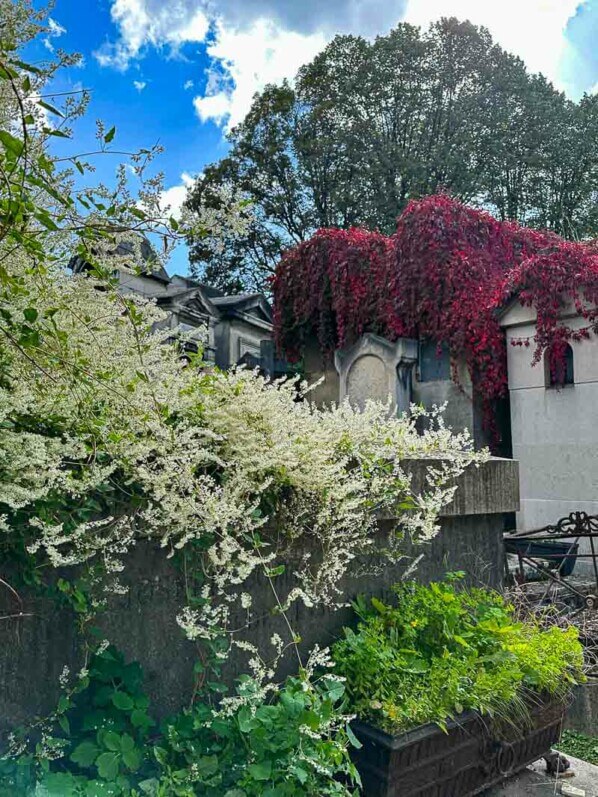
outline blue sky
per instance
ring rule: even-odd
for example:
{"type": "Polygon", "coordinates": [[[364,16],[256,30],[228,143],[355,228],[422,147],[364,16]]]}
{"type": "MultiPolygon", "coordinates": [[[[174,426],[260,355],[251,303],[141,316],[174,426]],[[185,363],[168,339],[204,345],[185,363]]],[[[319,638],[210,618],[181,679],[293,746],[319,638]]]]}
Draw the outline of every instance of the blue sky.
{"type": "MultiPolygon", "coordinates": [[[[175,206],[184,198],[185,184],[207,164],[226,154],[225,129],[243,117],[254,93],[266,83],[292,77],[300,65],[310,60],[337,31],[372,35],[384,33],[401,19],[425,25],[443,15],[452,15],[488,26],[499,44],[521,56],[532,71],[542,71],[573,99],[598,88],[598,0],[387,0],[179,0],[57,0],[51,14],[55,35],[48,37],[47,46],[80,52],[84,58],[83,66],[69,70],[55,90],[84,86],[93,92],[90,114],[76,128],[77,148],[92,146],[96,118],[117,126],[117,148],[134,149],[159,143],[166,149],[158,164],[165,174],[169,200],[175,206]]],[[[169,270],[183,272],[187,269],[186,251],[182,246],[175,254],[169,270]]],[[[98,175],[108,180],[113,167],[104,158],[98,165],[98,175]]]]}

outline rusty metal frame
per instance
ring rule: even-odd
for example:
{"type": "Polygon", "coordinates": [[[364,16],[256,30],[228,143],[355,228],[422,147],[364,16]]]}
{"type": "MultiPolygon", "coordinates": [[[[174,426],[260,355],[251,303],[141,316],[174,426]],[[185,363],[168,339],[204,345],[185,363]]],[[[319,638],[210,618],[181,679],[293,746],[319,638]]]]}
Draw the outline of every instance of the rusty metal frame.
{"type": "Polygon", "coordinates": [[[582,608],[598,609],[598,517],[590,515],[582,511],[576,511],[560,519],[555,525],[548,525],[536,530],[504,534],[505,552],[517,555],[519,563],[519,574],[521,582],[525,581],[524,563],[550,580],[544,598],[548,597],[551,587],[556,584],[560,586],[582,601],[582,608]],[[565,564],[569,559],[591,559],[594,576],[594,594],[588,594],[577,589],[562,572],[565,564]],[[545,542],[566,541],[571,539],[571,544],[566,552],[533,554],[534,544],[545,542]],[[589,539],[591,553],[580,553],[578,549],[579,540],[589,539]],[[561,562],[556,569],[548,566],[551,560],[561,562]]]}

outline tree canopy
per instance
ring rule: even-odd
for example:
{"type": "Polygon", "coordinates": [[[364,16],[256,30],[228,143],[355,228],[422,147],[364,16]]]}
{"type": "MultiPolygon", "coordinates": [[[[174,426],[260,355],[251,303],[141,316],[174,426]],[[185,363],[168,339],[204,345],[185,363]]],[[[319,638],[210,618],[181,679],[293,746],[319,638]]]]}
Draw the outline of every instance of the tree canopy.
{"type": "Polygon", "coordinates": [[[444,191],[474,206],[488,210],[500,220],[512,220],[575,240],[596,236],[598,229],[595,189],[598,172],[598,97],[586,95],[577,104],[555,89],[544,76],[530,74],[520,59],[496,46],[487,30],[453,18],[440,20],[426,31],[405,23],[373,41],[354,36],[337,36],[314,60],[299,71],[294,84],[270,85],[257,95],[245,120],[229,133],[230,151],[224,159],[207,167],[191,191],[188,203],[193,209],[222,207],[222,190],[235,186],[251,204],[252,222],[245,235],[236,236],[216,249],[207,240],[191,237],[192,271],[225,289],[268,289],[268,281],[284,249],[308,239],[318,228],[360,226],[390,235],[409,200],[444,191]]]}

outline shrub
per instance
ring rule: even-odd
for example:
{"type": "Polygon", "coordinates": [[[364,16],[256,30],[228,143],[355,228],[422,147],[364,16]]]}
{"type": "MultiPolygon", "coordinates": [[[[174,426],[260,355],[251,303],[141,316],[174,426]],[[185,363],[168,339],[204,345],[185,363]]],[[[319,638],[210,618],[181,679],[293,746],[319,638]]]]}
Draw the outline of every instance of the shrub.
{"type": "MultiPolygon", "coordinates": [[[[217,706],[204,694],[202,700],[163,723],[159,731],[149,712],[150,702],[142,689],[142,670],[137,662],[128,663],[112,645],[93,656],[88,670],[83,669],[69,690],[65,674],[63,694],[53,715],[37,726],[36,740],[15,733],[11,738],[11,753],[0,760],[0,797],[234,797],[349,797],[359,777],[348,753],[349,742],[354,741],[343,707],[344,683],[331,672],[315,678],[311,665],[279,686],[262,684],[255,676],[244,675],[239,679],[235,695],[225,696],[217,706]]],[[[320,651],[312,661],[319,667],[329,662],[320,651]]]]}
{"type": "Polygon", "coordinates": [[[531,622],[522,623],[515,620],[513,608],[497,593],[479,589],[456,589],[451,580],[426,586],[408,583],[395,587],[397,605],[387,605],[374,598],[368,606],[361,599],[355,607],[361,618],[356,631],[345,628],[345,638],[334,645],[333,655],[338,673],[345,677],[350,704],[359,716],[390,732],[400,732],[427,722],[435,722],[443,728],[447,720],[469,709],[506,721],[525,720],[527,701],[542,693],[563,696],[571,684],[582,677],[582,650],[575,628],[543,630],[531,622]]]}

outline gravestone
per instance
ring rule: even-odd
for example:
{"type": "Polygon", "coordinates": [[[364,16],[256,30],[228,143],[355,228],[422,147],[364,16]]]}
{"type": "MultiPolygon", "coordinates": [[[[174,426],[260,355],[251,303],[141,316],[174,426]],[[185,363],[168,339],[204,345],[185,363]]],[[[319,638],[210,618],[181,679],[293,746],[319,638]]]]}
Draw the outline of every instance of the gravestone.
{"type": "Polygon", "coordinates": [[[355,407],[363,409],[368,399],[386,402],[390,396],[392,403],[392,411],[398,414],[408,411],[411,400],[411,374],[417,359],[418,345],[416,340],[401,338],[393,342],[371,333],[363,335],[353,346],[337,350],[335,354],[335,366],[339,375],[341,402],[348,398],[350,403],[355,407]]]}

